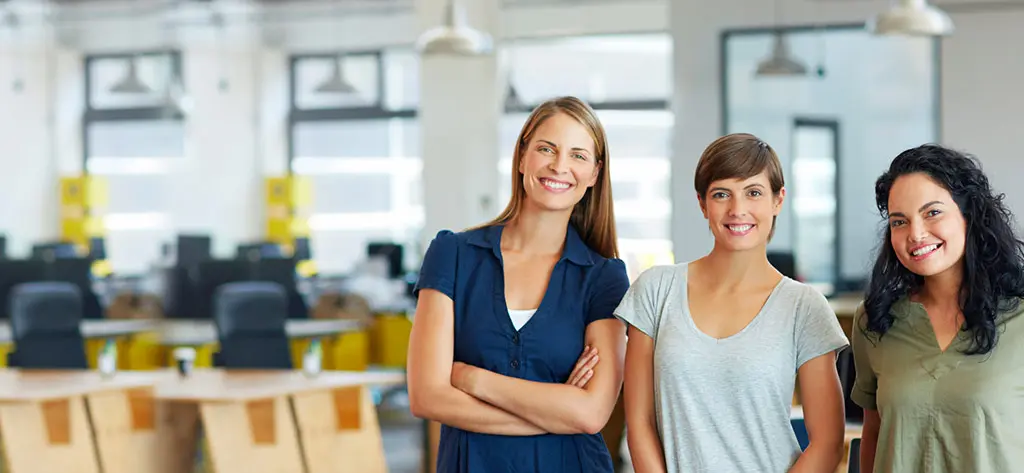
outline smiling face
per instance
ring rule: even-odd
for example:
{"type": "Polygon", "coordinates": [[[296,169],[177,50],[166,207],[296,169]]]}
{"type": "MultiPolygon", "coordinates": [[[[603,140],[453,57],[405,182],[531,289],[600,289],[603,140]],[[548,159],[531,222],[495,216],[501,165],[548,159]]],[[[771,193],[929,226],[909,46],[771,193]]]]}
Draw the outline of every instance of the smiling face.
{"type": "Polygon", "coordinates": [[[772,231],[774,219],[779,215],[786,190],[782,188],[777,195],[773,195],[767,173],[763,172],[747,179],[730,178],[712,181],[706,194],[699,202],[714,236],[716,248],[732,251],[743,251],[766,247],[772,231]]]}
{"type": "Polygon", "coordinates": [[[948,191],[924,173],[915,173],[898,177],[892,185],[888,199],[889,224],[891,245],[900,262],[910,271],[922,277],[936,276],[950,270],[959,270],[965,252],[966,232],[966,219],[948,191]]]}
{"type": "Polygon", "coordinates": [[[526,195],[527,206],[547,211],[570,211],[583,197],[587,190],[597,182],[601,165],[597,160],[594,140],[584,125],[564,113],[556,113],[539,124],[523,147],[518,169],[521,174],[526,195]]]}

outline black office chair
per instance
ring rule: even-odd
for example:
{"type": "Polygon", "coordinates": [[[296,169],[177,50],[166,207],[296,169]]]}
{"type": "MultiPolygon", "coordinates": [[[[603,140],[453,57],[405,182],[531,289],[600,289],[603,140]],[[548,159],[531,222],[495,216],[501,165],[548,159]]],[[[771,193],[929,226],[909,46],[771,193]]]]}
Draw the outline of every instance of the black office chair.
{"type": "Polygon", "coordinates": [[[274,369],[289,370],[293,368],[288,338],[285,329],[287,317],[287,296],[284,288],[274,282],[235,282],[222,285],[215,290],[213,316],[221,349],[214,357],[215,366],[230,369],[274,369]]]}
{"type": "Polygon", "coordinates": [[[861,438],[858,437],[851,440],[850,450],[848,464],[848,473],[860,473],[861,470],[860,465],[860,452],[861,438]]]}
{"type": "Polygon", "coordinates": [[[846,421],[856,423],[863,422],[863,409],[854,402],[851,395],[856,378],[856,370],[852,347],[848,346],[839,352],[837,359],[837,371],[840,379],[844,402],[846,417],[846,421]]]}
{"type": "Polygon", "coordinates": [[[62,282],[33,282],[16,285],[10,292],[9,301],[10,324],[15,348],[8,356],[8,366],[26,369],[88,369],[84,341],[80,327],[83,311],[82,295],[74,284],[62,282]]]}

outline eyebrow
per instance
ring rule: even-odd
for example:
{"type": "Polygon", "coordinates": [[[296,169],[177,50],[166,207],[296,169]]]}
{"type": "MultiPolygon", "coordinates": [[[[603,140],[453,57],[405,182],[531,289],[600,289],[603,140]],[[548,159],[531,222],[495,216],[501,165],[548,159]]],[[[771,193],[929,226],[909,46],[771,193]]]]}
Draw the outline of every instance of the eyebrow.
{"type": "MultiPolygon", "coordinates": [[[[754,183],[746,186],[742,189],[748,189],[757,187],[763,189],[764,187],[762,184],[758,183],[754,183]]],[[[718,186],[720,187],[715,187],[710,189],[709,192],[716,191],[724,191],[731,192],[731,189],[730,189],[718,186]]]]}
{"type": "MultiPolygon", "coordinates": [[[[944,203],[940,201],[931,201],[921,206],[918,210],[918,212],[922,212],[928,208],[936,204],[942,205],[944,203]]],[[[906,215],[901,212],[897,212],[891,213],[889,215],[890,218],[895,217],[906,217],[906,215]]]]}
{"type": "MultiPolygon", "coordinates": [[[[550,141],[542,139],[537,140],[555,148],[556,148],[560,147],[558,145],[550,141]]],[[[589,153],[587,154],[592,154],[592,152],[586,148],[574,147],[575,148],[571,148],[571,150],[578,151],[583,151],[589,153]]]]}

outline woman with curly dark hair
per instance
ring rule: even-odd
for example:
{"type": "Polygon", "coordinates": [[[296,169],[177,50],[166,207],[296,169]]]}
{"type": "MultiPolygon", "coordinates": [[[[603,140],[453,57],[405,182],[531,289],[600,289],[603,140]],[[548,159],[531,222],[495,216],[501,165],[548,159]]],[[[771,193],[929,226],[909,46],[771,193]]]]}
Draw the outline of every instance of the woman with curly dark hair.
{"type": "Polygon", "coordinates": [[[902,152],[875,184],[876,205],[888,223],[863,305],[856,314],[852,342],[858,376],[851,396],[865,411],[861,457],[862,471],[931,473],[948,472],[988,473],[1018,471],[1024,464],[1024,308],[1024,242],[1015,234],[1013,217],[973,157],[936,145],[925,145],[902,152]]]}

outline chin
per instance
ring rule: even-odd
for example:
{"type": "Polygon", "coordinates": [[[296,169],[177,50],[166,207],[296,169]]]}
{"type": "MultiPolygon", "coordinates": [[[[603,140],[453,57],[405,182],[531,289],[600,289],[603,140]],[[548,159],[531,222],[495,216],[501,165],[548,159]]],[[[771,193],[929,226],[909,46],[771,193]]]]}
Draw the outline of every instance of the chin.
{"type": "Polygon", "coordinates": [[[921,277],[932,277],[943,273],[951,269],[955,265],[953,263],[942,261],[926,262],[919,262],[911,261],[909,262],[903,262],[903,265],[911,272],[921,277]]]}

